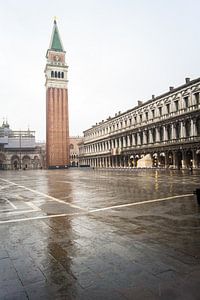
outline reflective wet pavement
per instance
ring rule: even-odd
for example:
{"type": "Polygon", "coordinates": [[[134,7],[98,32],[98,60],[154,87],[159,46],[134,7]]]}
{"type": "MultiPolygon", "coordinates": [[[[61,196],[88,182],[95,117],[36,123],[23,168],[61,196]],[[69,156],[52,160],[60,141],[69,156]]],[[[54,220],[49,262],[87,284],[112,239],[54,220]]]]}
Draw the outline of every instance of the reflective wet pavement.
{"type": "Polygon", "coordinates": [[[200,172],[179,171],[151,170],[117,171],[109,171],[85,169],[85,170],[73,169],[69,170],[0,172],[0,299],[87,299],[170,299],[200,299],[200,209],[192,192],[200,186],[200,172]]]}

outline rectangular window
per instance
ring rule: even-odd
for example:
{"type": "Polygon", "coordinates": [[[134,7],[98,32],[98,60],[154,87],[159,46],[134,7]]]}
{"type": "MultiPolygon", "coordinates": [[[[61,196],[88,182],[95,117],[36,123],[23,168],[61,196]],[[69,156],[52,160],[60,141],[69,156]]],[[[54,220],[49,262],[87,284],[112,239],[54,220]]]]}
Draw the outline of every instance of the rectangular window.
{"type": "Polygon", "coordinates": [[[199,93],[195,93],[194,95],[195,97],[195,101],[197,105],[198,103],[199,105],[200,101],[199,93]]]}
{"type": "Polygon", "coordinates": [[[166,109],[168,115],[170,112],[170,104],[166,104],[166,109]]]}
{"type": "Polygon", "coordinates": [[[137,122],[137,117],[136,116],[134,117],[135,123],[136,125],[137,122]]]}
{"type": "Polygon", "coordinates": [[[148,112],[145,113],[146,119],[147,121],[148,119],[148,112]]]}
{"type": "Polygon", "coordinates": [[[140,115],[140,122],[142,122],[142,115],[140,115]]]}
{"type": "Polygon", "coordinates": [[[188,97],[184,97],[184,106],[186,109],[189,105],[189,97],[187,96],[188,97]]]}
{"type": "Polygon", "coordinates": [[[130,127],[132,123],[132,119],[130,117],[129,122],[130,127]]]}
{"type": "Polygon", "coordinates": [[[152,116],[153,119],[155,116],[155,110],[151,110],[152,116]]]}
{"type": "Polygon", "coordinates": [[[174,101],[175,111],[178,111],[179,107],[179,103],[178,100],[176,101],[174,101]]]}
{"type": "Polygon", "coordinates": [[[162,114],[162,107],[157,108],[159,109],[159,116],[163,115],[162,114]]]}

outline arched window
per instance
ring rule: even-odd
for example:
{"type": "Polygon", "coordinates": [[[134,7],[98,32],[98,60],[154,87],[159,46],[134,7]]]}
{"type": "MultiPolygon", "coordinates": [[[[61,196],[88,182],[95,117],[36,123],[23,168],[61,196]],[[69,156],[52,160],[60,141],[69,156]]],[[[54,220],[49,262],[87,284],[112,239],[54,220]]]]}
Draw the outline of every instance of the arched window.
{"type": "Polygon", "coordinates": [[[141,132],[139,133],[140,137],[141,145],[143,145],[143,133],[141,132]]]}
{"type": "Polygon", "coordinates": [[[137,146],[138,142],[138,137],[136,133],[135,135],[135,143],[137,146]]]}
{"type": "Polygon", "coordinates": [[[58,78],[60,78],[60,72],[58,72],[58,78]]]}
{"type": "Polygon", "coordinates": [[[72,149],[74,149],[74,145],[72,144],[70,144],[69,148],[72,149]]]}
{"type": "Polygon", "coordinates": [[[197,135],[200,136],[200,119],[199,117],[196,121],[196,123],[197,135]]]}
{"type": "Polygon", "coordinates": [[[171,140],[171,134],[172,132],[171,127],[169,124],[167,127],[167,136],[168,140],[171,140]]]}
{"type": "Polygon", "coordinates": [[[175,127],[176,137],[176,139],[179,139],[180,137],[180,125],[178,122],[175,127]]]}
{"type": "Polygon", "coordinates": [[[152,138],[154,144],[156,140],[156,132],[154,127],[152,130],[152,138]]]}
{"type": "Polygon", "coordinates": [[[64,72],[62,72],[61,75],[62,78],[64,78],[64,72]]]}
{"type": "Polygon", "coordinates": [[[186,120],[185,125],[185,131],[186,137],[190,137],[191,126],[190,121],[191,120],[186,120]]]}
{"type": "Polygon", "coordinates": [[[147,129],[146,134],[146,139],[148,145],[149,143],[149,131],[147,129]]]}
{"type": "Polygon", "coordinates": [[[54,71],[51,71],[51,77],[54,77],[54,71]]]}
{"type": "Polygon", "coordinates": [[[57,71],[55,71],[55,78],[57,78],[57,71]]]}
{"type": "Polygon", "coordinates": [[[160,141],[163,141],[164,135],[163,127],[161,126],[159,130],[160,136],[160,141]]]}

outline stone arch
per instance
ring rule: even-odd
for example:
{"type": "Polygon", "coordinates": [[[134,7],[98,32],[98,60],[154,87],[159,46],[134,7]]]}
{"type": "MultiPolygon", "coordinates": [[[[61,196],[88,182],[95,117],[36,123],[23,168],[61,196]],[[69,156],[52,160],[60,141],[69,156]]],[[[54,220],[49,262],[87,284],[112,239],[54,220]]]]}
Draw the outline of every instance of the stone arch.
{"type": "Polygon", "coordinates": [[[158,153],[154,152],[156,153],[153,153],[152,157],[153,167],[158,167],[158,153]]]}
{"type": "Polygon", "coordinates": [[[158,163],[159,167],[165,167],[166,161],[166,154],[163,152],[162,151],[159,155],[159,159],[158,163]]]}
{"type": "Polygon", "coordinates": [[[196,154],[197,158],[196,156],[197,162],[197,167],[200,168],[200,149],[197,149],[196,154]]]}
{"type": "Polygon", "coordinates": [[[197,136],[200,136],[200,117],[198,117],[196,121],[196,124],[197,136]]]}
{"type": "Polygon", "coordinates": [[[166,128],[167,135],[167,139],[170,140],[172,139],[172,131],[171,124],[168,124],[166,128]]]}
{"type": "Polygon", "coordinates": [[[76,162],[73,160],[71,164],[72,167],[75,167],[76,166],[76,162]]]}
{"type": "Polygon", "coordinates": [[[178,121],[175,125],[175,127],[176,139],[179,139],[180,137],[180,124],[178,121]]]}
{"type": "Polygon", "coordinates": [[[149,144],[149,130],[147,130],[146,133],[146,143],[149,144]]]}
{"type": "Polygon", "coordinates": [[[35,154],[32,164],[33,162],[33,167],[34,169],[38,169],[41,168],[41,163],[39,157],[36,155],[35,154]]]}
{"type": "Polygon", "coordinates": [[[191,168],[189,167],[193,166],[193,154],[191,149],[188,149],[185,154],[185,163],[187,168],[191,168]]]}
{"type": "Polygon", "coordinates": [[[31,159],[28,155],[24,155],[26,156],[23,156],[22,161],[22,168],[25,169],[30,169],[31,167],[31,159]]]}
{"type": "Polygon", "coordinates": [[[138,137],[136,133],[134,134],[135,140],[135,145],[138,145],[138,137]]]}
{"type": "Polygon", "coordinates": [[[179,149],[176,153],[176,165],[178,169],[181,169],[182,168],[182,164],[183,156],[181,151],[179,149]]]}
{"type": "Polygon", "coordinates": [[[140,159],[140,155],[138,154],[136,154],[134,158],[134,166],[137,167],[138,165],[138,160],[140,159]]]}
{"type": "Polygon", "coordinates": [[[20,168],[20,159],[18,155],[13,155],[11,158],[11,168],[14,170],[16,170],[20,168]]]}
{"type": "Polygon", "coordinates": [[[139,132],[140,140],[141,145],[143,145],[143,132],[139,132]]]}
{"type": "Polygon", "coordinates": [[[185,122],[185,134],[186,138],[190,137],[191,129],[191,123],[189,119],[188,118],[185,122]]]}
{"type": "Polygon", "coordinates": [[[152,140],[154,144],[156,141],[156,129],[154,128],[152,128],[152,140]]]}
{"type": "Polygon", "coordinates": [[[173,156],[173,152],[172,151],[168,151],[166,159],[167,161],[167,165],[169,168],[173,166],[174,165],[173,156]]]}
{"type": "Polygon", "coordinates": [[[160,140],[162,142],[164,138],[164,133],[163,126],[160,126],[159,130],[160,140]]]}

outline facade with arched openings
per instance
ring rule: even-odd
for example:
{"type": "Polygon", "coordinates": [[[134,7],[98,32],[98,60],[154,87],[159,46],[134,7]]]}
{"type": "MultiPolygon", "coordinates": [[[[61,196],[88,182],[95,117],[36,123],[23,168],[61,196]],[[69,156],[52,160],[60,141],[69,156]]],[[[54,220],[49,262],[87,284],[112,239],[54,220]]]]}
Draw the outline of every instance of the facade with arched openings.
{"type": "Polygon", "coordinates": [[[70,166],[73,167],[78,167],[79,165],[79,144],[83,141],[83,137],[77,136],[71,136],[69,139],[69,146],[70,162],[70,166]]]}
{"type": "Polygon", "coordinates": [[[138,101],[137,106],[123,113],[119,112],[114,117],[110,117],[106,120],[99,123],[84,131],[84,141],[80,146],[80,164],[95,167],[104,167],[108,168],[117,167],[121,168],[128,167],[152,167],[175,168],[200,168],[200,78],[193,80],[186,78],[185,83],[177,88],[170,87],[169,91],[157,97],[153,95],[151,99],[145,102],[138,101]]]}
{"type": "Polygon", "coordinates": [[[12,170],[25,169],[23,170],[30,169],[40,169],[45,167],[45,149],[41,145],[37,145],[35,141],[35,132],[30,130],[24,131],[15,131],[11,130],[8,123],[3,122],[2,126],[0,126],[0,170],[12,170]]]}

